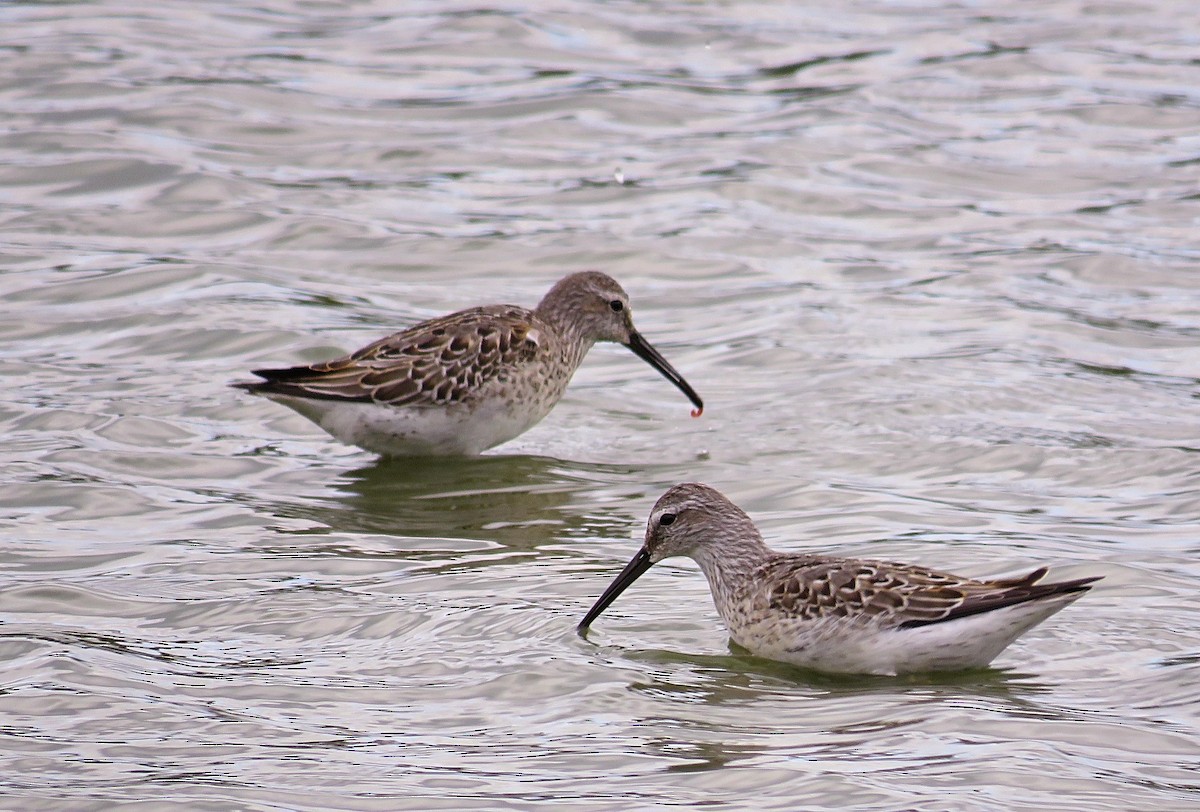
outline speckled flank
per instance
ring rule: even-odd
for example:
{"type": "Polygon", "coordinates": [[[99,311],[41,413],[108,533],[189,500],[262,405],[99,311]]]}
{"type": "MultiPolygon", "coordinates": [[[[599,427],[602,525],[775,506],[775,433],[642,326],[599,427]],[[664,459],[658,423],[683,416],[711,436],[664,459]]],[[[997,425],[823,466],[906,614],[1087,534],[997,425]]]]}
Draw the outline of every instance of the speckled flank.
{"type": "Polygon", "coordinates": [[[520,435],[545,417],[562,396],[576,369],[597,340],[624,343],[673,383],[701,410],[703,404],[692,388],[634,329],[627,293],[610,276],[594,271],[573,274],[557,282],[534,310],[507,305],[477,307],[426,321],[331,361],[291,368],[255,370],[264,381],[234,385],[288,405],[340,440],[385,455],[473,455],[520,435]]]}
{"type": "Polygon", "coordinates": [[[768,548],[747,514],[709,486],[688,483],[673,487],[660,498],[650,515],[644,547],[589,611],[579,626],[585,629],[624,589],[654,563],[673,556],[688,556],[698,562],[708,581],[715,605],[735,642],[757,655],[827,672],[891,674],[984,667],[1021,634],[1082,596],[1097,577],[1043,584],[1044,567],[1017,578],[982,581],[906,564],[776,552],[768,548]]]}

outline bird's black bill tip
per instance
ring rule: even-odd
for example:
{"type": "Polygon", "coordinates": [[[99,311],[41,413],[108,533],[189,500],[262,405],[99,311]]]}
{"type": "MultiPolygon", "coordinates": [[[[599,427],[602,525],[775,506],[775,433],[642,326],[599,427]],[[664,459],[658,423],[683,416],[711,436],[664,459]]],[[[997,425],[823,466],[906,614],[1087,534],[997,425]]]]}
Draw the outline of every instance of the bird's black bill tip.
{"type": "Polygon", "coordinates": [[[576,627],[576,631],[581,637],[585,637],[588,629],[593,621],[628,587],[642,575],[652,564],[648,551],[643,547],[614,579],[576,627]]]}
{"type": "Polygon", "coordinates": [[[674,369],[659,352],[636,331],[633,331],[627,345],[631,351],[658,371],[668,380],[676,386],[692,403],[696,408],[692,411],[693,416],[699,416],[703,409],[703,401],[677,370],[674,369]]]}

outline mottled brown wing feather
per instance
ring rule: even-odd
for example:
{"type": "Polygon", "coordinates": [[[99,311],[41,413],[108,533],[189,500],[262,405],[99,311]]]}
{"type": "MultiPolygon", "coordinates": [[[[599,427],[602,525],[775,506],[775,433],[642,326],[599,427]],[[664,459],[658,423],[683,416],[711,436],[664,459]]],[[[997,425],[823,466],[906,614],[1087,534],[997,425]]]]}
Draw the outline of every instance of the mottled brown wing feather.
{"type": "Polygon", "coordinates": [[[1044,567],[1018,578],[989,581],[967,579],[930,569],[896,563],[788,558],[767,563],[762,569],[760,583],[775,583],[767,597],[771,609],[801,619],[815,619],[827,617],[875,618],[887,625],[910,627],[945,621],[1055,594],[1082,590],[1096,578],[1050,584],[1036,584],[1047,573],[1044,567]]]}
{"type": "Polygon", "coordinates": [[[768,598],[772,609],[803,619],[815,619],[825,617],[891,616],[936,617],[965,596],[958,587],[960,579],[933,570],[874,562],[782,559],[766,564],[763,570],[772,569],[776,572],[763,572],[763,582],[776,584],[768,598]]]}
{"type": "Polygon", "coordinates": [[[254,391],[317,398],[380,403],[392,405],[424,404],[429,405],[462,402],[506,368],[534,359],[538,346],[538,332],[533,325],[531,312],[517,306],[489,306],[465,310],[427,321],[376,341],[350,354],[325,362],[283,369],[254,370],[264,381],[246,386],[254,391]]]}

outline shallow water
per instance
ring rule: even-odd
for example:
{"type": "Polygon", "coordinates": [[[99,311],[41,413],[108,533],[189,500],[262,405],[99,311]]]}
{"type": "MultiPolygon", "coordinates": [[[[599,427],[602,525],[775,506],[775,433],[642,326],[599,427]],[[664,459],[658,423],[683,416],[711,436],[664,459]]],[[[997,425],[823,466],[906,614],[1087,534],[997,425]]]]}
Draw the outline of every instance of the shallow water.
{"type": "Polygon", "coordinates": [[[0,8],[0,299],[2,463],[0,498],[0,798],[6,808],[285,809],[528,808],[556,801],[594,810],[681,806],[777,809],[1182,809],[1200,804],[1200,418],[1200,247],[1200,12],[1175,1],[1010,3],[668,3],[167,3],[12,3],[0,8]],[[987,575],[1050,563],[1061,576],[1105,575],[1102,586],[1013,645],[986,671],[936,679],[840,679],[810,675],[732,652],[693,564],[659,565],[611,607],[584,642],[572,627],[637,546],[650,504],[679,480],[705,480],[744,505],[776,548],[828,548],[987,575]],[[632,293],[639,327],[706,398],[706,415],[691,421],[685,399],[621,347],[598,346],[555,411],[534,431],[476,461],[391,463],[337,443],[287,409],[225,387],[253,367],[319,359],[434,314],[482,302],[533,303],[565,271],[607,269],[632,293]]]}

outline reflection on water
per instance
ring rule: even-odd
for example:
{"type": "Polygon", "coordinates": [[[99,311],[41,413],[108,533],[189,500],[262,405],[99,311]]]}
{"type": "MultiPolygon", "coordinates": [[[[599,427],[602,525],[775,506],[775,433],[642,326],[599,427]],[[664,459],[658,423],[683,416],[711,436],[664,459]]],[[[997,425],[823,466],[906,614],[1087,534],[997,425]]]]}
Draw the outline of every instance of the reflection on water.
{"type": "MultiPolygon", "coordinates": [[[[653,650],[622,651],[621,656],[653,666],[666,667],[661,672],[665,680],[678,671],[677,666],[691,666],[693,671],[704,674],[705,701],[743,698],[745,693],[767,693],[778,691],[795,694],[806,688],[815,695],[860,696],[905,689],[915,693],[945,694],[945,689],[952,689],[960,696],[978,695],[1014,697],[1048,690],[1048,686],[1039,684],[1035,675],[1004,669],[986,668],[955,672],[892,676],[837,674],[827,674],[752,656],[730,641],[730,655],[703,655],[659,649],[653,650]]],[[[631,685],[633,689],[663,690],[663,684],[631,685]]]]}
{"type": "Polygon", "coordinates": [[[398,538],[448,538],[485,540],[514,548],[532,550],[543,544],[592,536],[628,526],[629,520],[623,505],[598,508],[590,503],[588,494],[594,489],[640,472],[635,467],[581,463],[524,455],[495,455],[475,458],[377,459],[365,466],[345,471],[329,483],[329,495],[300,502],[292,499],[260,504],[262,512],[288,518],[302,518],[322,527],[321,533],[385,533],[398,538]]]}
{"type": "Polygon", "coordinates": [[[604,526],[601,513],[587,513],[585,493],[594,485],[636,474],[637,468],[572,463],[554,459],[521,455],[507,456],[499,455],[466,460],[381,460],[373,465],[347,472],[334,486],[346,495],[339,499],[339,508],[352,516],[338,516],[333,527],[388,524],[387,531],[406,536],[446,535],[493,540],[507,546],[535,548],[541,543],[584,535],[604,526]]]}
{"type": "Polygon", "coordinates": [[[0,52],[0,271],[0,435],[0,787],[13,809],[110,808],[125,801],[200,808],[371,809],[575,805],[597,810],[699,805],[777,809],[1182,809],[1196,806],[1200,727],[1196,429],[1200,280],[1195,271],[1198,101],[1194,4],[1017,4],[999,16],[976,4],[578,3],[460,9],[439,3],[120,5],[9,2],[0,52]],[[1104,574],[1100,588],[1005,651],[994,670],[932,678],[829,678],[732,653],[703,581],[688,563],[657,566],[598,638],[578,639],[573,625],[637,546],[654,499],[679,480],[706,480],[746,507],[778,549],[828,549],[985,575],[1049,564],[1070,575],[1104,574]],[[294,353],[317,359],[472,302],[534,303],[565,272],[605,269],[629,291],[644,332],[706,397],[701,420],[620,347],[596,347],[553,413],[529,433],[477,460],[384,461],[332,441],[299,416],[226,390],[228,381],[294,353]]]}

